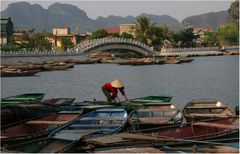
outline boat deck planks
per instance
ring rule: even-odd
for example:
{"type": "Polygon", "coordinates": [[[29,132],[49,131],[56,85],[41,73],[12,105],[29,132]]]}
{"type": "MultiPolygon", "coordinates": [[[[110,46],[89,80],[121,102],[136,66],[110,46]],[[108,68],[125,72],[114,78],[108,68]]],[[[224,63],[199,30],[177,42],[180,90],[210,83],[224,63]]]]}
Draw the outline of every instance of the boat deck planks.
{"type": "Polygon", "coordinates": [[[66,133],[70,133],[83,134],[93,133],[99,131],[98,129],[88,129],[86,130],[64,130],[61,132],[66,133]]]}
{"type": "Polygon", "coordinates": [[[97,151],[95,152],[102,153],[163,153],[165,152],[161,150],[156,148],[150,147],[142,147],[138,148],[122,148],[118,149],[106,150],[97,151]]]}
{"type": "Polygon", "coordinates": [[[209,114],[201,113],[189,113],[191,114],[186,114],[187,116],[200,117],[224,117],[222,118],[227,117],[231,117],[231,115],[223,114],[215,114],[207,113],[209,114]]]}
{"type": "Polygon", "coordinates": [[[117,134],[109,135],[106,136],[91,138],[83,140],[86,142],[95,144],[105,146],[111,145],[119,143],[126,143],[124,142],[129,141],[127,140],[122,138],[122,137],[124,134],[129,135],[131,135],[131,133],[121,133],[117,134]]]}
{"type": "Polygon", "coordinates": [[[196,147],[195,149],[192,147],[163,147],[159,149],[161,149],[165,151],[165,150],[169,152],[174,152],[178,151],[194,153],[239,153],[239,149],[237,148],[235,148],[230,146],[223,145],[219,146],[215,146],[201,147],[196,147]]]}
{"type": "Polygon", "coordinates": [[[170,117],[150,117],[146,118],[139,118],[137,122],[143,124],[163,124],[168,122],[171,118],[172,117],[168,118],[170,117]]]}
{"type": "Polygon", "coordinates": [[[25,122],[25,124],[40,124],[55,125],[63,125],[69,122],[70,121],[46,121],[36,120],[33,120],[25,122]]]}
{"type": "Polygon", "coordinates": [[[222,128],[237,129],[239,129],[239,127],[232,125],[219,124],[211,123],[201,122],[197,122],[192,124],[194,126],[201,126],[205,127],[205,126],[209,127],[222,128]]]}
{"type": "Polygon", "coordinates": [[[202,108],[206,109],[204,108],[213,109],[224,109],[227,107],[223,106],[219,107],[215,105],[206,105],[202,106],[189,106],[185,108],[188,109],[204,109],[202,108]]]}
{"type": "Polygon", "coordinates": [[[123,124],[75,124],[73,125],[68,126],[71,127],[109,127],[116,126],[120,126],[123,124]]]}

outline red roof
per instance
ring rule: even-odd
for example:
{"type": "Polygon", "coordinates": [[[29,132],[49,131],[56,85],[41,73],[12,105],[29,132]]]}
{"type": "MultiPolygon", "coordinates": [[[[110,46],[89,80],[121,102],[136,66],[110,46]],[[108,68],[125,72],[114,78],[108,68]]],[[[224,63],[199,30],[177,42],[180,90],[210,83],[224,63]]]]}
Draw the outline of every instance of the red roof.
{"type": "Polygon", "coordinates": [[[110,33],[120,33],[120,28],[110,28],[106,29],[107,32],[110,33]]]}

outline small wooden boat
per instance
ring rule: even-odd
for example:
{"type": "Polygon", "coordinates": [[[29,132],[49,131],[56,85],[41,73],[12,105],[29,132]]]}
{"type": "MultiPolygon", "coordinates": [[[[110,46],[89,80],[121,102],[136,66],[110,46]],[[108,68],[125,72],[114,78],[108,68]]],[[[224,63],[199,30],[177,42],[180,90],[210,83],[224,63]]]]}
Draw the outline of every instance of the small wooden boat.
{"type": "Polygon", "coordinates": [[[181,60],[174,58],[168,58],[170,59],[166,59],[164,62],[164,64],[177,64],[181,63],[181,60]]]}
{"type": "Polygon", "coordinates": [[[155,61],[153,59],[149,58],[130,58],[132,59],[125,60],[121,60],[117,62],[119,65],[130,65],[134,66],[143,65],[150,65],[155,63],[155,61]]]}
{"type": "Polygon", "coordinates": [[[166,102],[170,102],[173,97],[174,96],[163,94],[158,94],[160,95],[155,95],[142,97],[133,99],[130,100],[130,103],[142,103],[140,104],[145,103],[159,103],[166,102]]]}
{"type": "Polygon", "coordinates": [[[96,110],[76,119],[65,125],[59,128],[50,134],[48,139],[37,140],[16,145],[5,148],[8,150],[23,152],[32,152],[30,153],[39,152],[47,153],[49,152],[53,153],[54,152],[65,152],[69,150],[78,144],[80,140],[96,136],[100,136],[108,134],[112,134],[121,131],[127,123],[127,112],[122,109],[118,109],[109,108],[105,109],[100,109],[96,110]]]}
{"type": "Polygon", "coordinates": [[[160,137],[169,137],[174,139],[203,140],[221,139],[234,138],[239,138],[239,117],[230,117],[228,118],[223,118],[211,120],[207,120],[200,122],[196,122],[184,124],[179,127],[177,125],[172,127],[158,128],[146,130],[139,130],[139,132],[149,134],[151,134],[151,136],[160,137]]]}
{"type": "Polygon", "coordinates": [[[5,71],[1,70],[1,77],[13,77],[28,76],[33,76],[39,72],[41,71],[39,70],[33,70],[25,71],[17,70],[5,71]]]}
{"type": "Polygon", "coordinates": [[[226,106],[222,103],[219,101],[215,99],[201,99],[199,100],[193,100],[187,104],[183,110],[184,118],[185,116],[186,121],[198,121],[204,119],[209,119],[219,117],[233,117],[237,115],[232,111],[230,107],[226,106]]]}
{"type": "Polygon", "coordinates": [[[43,93],[27,93],[23,94],[20,94],[15,96],[5,97],[7,98],[2,98],[1,101],[17,101],[24,102],[28,101],[26,102],[33,101],[38,101],[42,100],[45,94],[43,93]]]}
{"type": "Polygon", "coordinates": [[[34,101],[38,101],[42,100],[45,94],[41,93],[24,93],[26,94],[21,94],[14,96],[12,96],[4,98],[1,99],[1,109],[3,108],[7,108],[5,107],[12,104],[17,104],[30,103],[34,101]]]}
{"type": "Polygon", "coordinates": [[[75,67],[74,66],[74,64],[69,63],[65,64],[58,64],[48,69],[51,71],[56,71],[65,70],[71,68],[75,67]]]}
{"type": "Polygon", "coordinates": [[[159,65],[164,64],[165,60],[166,59],[159,59],[154,61],[156,62],[153,64],[158,64],[159,65]]]}
{"type": "Polygon", "coordinates": [[[132,133],[131,132],[117,133],[116,134],[103,136],[85,139],[82,141],[91,145],[88,147],[94,147],[98,149],[101,148],[116,147],[139,146],[137,147],[146,146],[162,147],[169,146],[173,146],[171,147],[179,146],[183,147],[191,145],[224,145],[219,142],[232,142],[230,143],[239,142],[239,116],[234,118],[226,118],[218,119],[202,122],[188,123],[179,125],[175,125],[163,127],[149,129],[139,130],[132,133]]]}
{"type": "Polygon", "coordinates": [[[22,120],[26,118],[29,118],[29,115],[28,115],[25,117],[19,116],[17,115],[7,108],[7,106],[17,104],[26,104],[30,103],[34,101],[38,101],[42,100],[45,94],[41,93],[25,93],[27,94],[22,94],[14,96],[6,97],[7,98],[2,98],[0,104],[1,102],[1,124],[2,126],[7,124],[10,123],[17,121],[22,120]]]}
{"type": "Polygon", "coordinates": [[[54,98],[50,99],[41,101],[33,101],[32,103],[22,104],[15,104],[9,105],[6,107],[12,111],[12,113],[13,113],[17,115],[18,117],[35,116],[39,115],[53,112],[66,111],[73,111],[84,110],[80,107],[75,105],[72,105],[72,104],[75,99],[76,98],[54,98]]]}
{"type": "Polygon", "coordinates": [[[81,112],[72,111],[65,112],[67,111],[63,111],[63,112],[49,114],[36,117],[25,120],[20,121],[12,124],[1,127],[1,146],[6,145],[10,145],[25,141],[27,141],[38,138],[46,136],[58,127],[67,123],[79,116],[80,116],[81,112]]]}
{"type": "Polygon", "coordinates": [[[189,63],[193,61],[193,59],[187,58],[180,58],[179,61],[180,59],[180,63],[189,63]]]}
{"type": "Polygon", "coordinates": [[[146,128],[152,128],[160,126],[164,126],[169,125],[178,124],[182,123],[183,119],[183,116],[181,112],[175,106],[170,103],[164,102],[160,103],[147,103],[135,109],[129,116],[129,122],[134,130],[146,128]]]}
{"type": "Polygon", "coordinates": [[[92,64],[96,62],[97,61],[91,60],[79,60],[73,59],[69,59],[65,61],[66,63],[79,64],[92,64]]]}

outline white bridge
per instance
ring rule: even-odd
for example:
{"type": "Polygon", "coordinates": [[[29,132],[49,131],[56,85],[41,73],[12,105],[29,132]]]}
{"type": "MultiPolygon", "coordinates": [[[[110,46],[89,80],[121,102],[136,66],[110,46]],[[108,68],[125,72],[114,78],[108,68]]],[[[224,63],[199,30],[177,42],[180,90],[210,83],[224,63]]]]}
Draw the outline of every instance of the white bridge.
{"type": "Polygon", "coordinates": [[[126,50],[123,50],[124,53],[124,51],[128,52],[127,50],[131,50],[132,51],[138,53],[142,55],[147,56],[153,55],[153,47],[150,47],[143,43],[135,40],[123,38],[113,37],[115,38],[105,38],[89,40],[83,42],[77,45],[72,49],[71,48],[71,52],[75,52],[80,54],[91,53],[99,51],[102,51],[116,49],[128,49],[126,50]]]}

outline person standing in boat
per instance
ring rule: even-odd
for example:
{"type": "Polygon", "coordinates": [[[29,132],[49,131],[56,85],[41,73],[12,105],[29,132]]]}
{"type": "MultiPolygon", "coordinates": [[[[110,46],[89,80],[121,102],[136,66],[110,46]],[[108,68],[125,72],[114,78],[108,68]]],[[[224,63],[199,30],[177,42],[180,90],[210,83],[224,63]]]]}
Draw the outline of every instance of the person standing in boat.
{"type": "Polygon", "coordinates": [[[120,98],[118,96],[118,92],[119,90],[122,95],[123,96],[124,96],[126,101],[128,101],[128,99],[126,95],[124,90],[124,86],[122,82],[121,81],[117,79],[118,80],[115,80],[110,83],[106,83],[103,85],[102,90],[107,99],[108,102],[111,103],[112,103],[113,100],[116,100],[116,103],[120,103],[120,98]]]}

